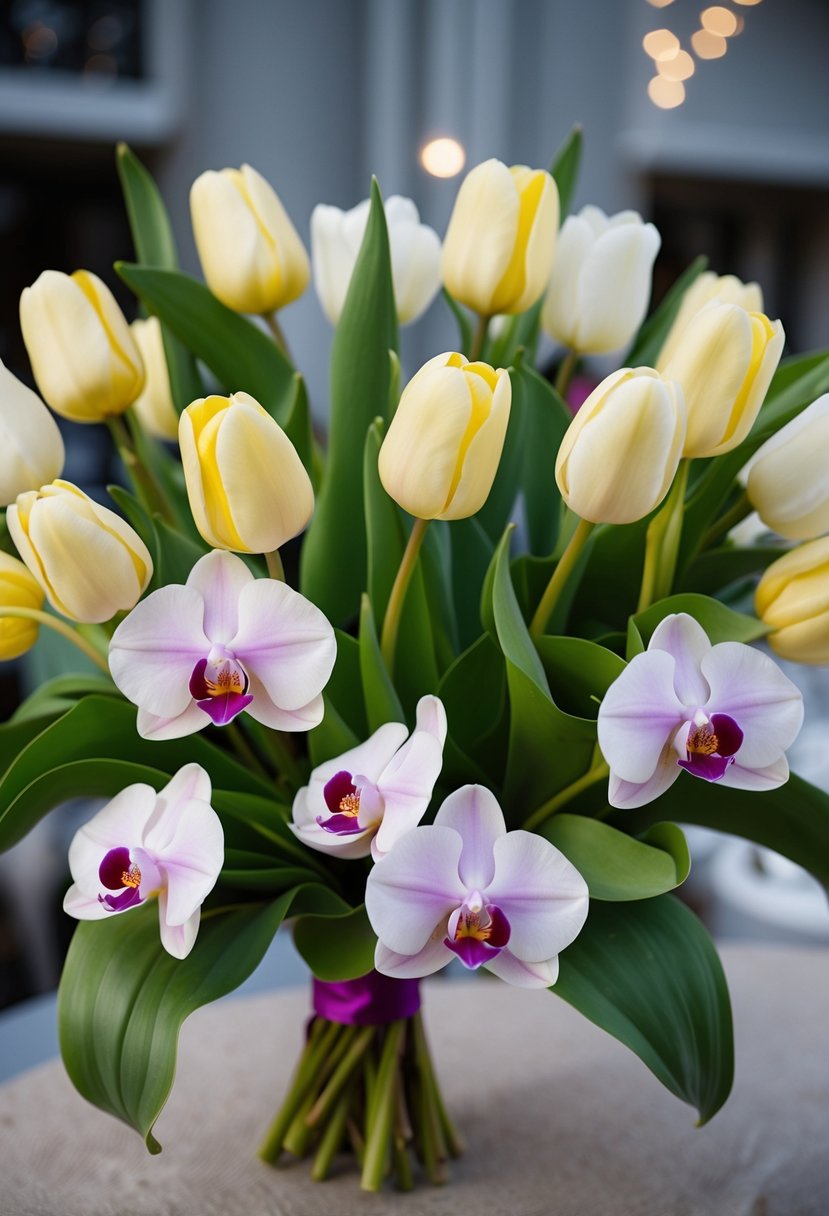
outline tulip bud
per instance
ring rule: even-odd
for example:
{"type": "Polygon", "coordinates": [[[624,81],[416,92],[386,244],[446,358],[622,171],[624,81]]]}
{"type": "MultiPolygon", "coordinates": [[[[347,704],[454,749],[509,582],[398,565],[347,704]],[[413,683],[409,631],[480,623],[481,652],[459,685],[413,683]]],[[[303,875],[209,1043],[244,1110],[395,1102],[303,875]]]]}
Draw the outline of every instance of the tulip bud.
{"type": "MultiPolygon", "coordinates": [[[[39,584],[32,576],[22,561],[0,551],[0,608],[21,608],[41,610],[44,599],[44,594],[39,584]]],[[[10,660],[18,657],[30,649],[38,639],[39,627],[36,621],[0,615],[0,660],[10,660]]]]}
{"type": "Polygon", "coordinates": [[[560,212],[557,185],[548,172],[521,166],[508,167],[492,158],[471,170],[460,187],[444,242],[442,258],[443,280],[451,295],[481,315],[516,314],[527,310],[541,297],[550,279],[560,212]]]}
{"type": "Polygon", "coordinates": [[[659,363],[666,365],[672,357],[689,322],[709,303],[715,300],[725,303],[738,305],[750,313],[763,311],[763,295],[759,284],[753,282],[745,284],[734,275],[718,276],[713,272],[704,272],[698,276],[684,294],[679,310],[660,353],[659,363]]]}
{"type": "Polygon", "coordinates": [[[766,639],[779,656],[797,662],[811,664],[829,663],[829,537],[824,537],[795,548],[769,566],[760,581],[755,595],[755,610],[762,621],[774,631],[766,639]]]}
{"type": "MultiPolygon", "coordinates": [[[[417,320],[431,303],[440,286],[440,239],[431,227],[420,223],[418,210],[412,200],[394,195],[384,203],[389,239],[393,287],[398,321],[403,325],[417,320]]],[[[316,205],[311,217],[311,243],[315,287],[322,307],[331,323],[336,325],[342,310],[369,216],[370,200],[365,200],[349,211],[326,205],[316,205]]]]}
{"type": "Polygon", "coordinates": [[[55,412],[76,422],[99,422],[109,416],[120,414],[136,399],[143,385],[144,375],[141,358],[126,321],[109,289],[96,275],[82,270],[69,275],[47,269],[32,285],[22,291],[20,303],[20,324],[36,381],[44,399],[55,412]]]}
{"type": "Polygon", "coordinates": [[[626,524],[644,518],[662,502],[676,474],[685,438],[685,413],[680,388],[648,367],[619,370],[607,377],[584,402],[564,435],[556,461],[555,478],[566,505],[583,519],[596,523],[626,524]]]}
{"type": "Polygon", "coordinates": [[[780,430],[761,447],[750,467],[747,486],[749,500],[768,528],[791,540],[807,540],[829,533],[829,392],[816,400],[780,430]]]}
{"type": "Polygon", "coordinates": [[[23,561],[43,589],[50,604],[68,618],[85,623],[99,623],[110,620],[117,612],[132,610],[145,589],[154,571],[151,556],[137,533],[119,516],[91,499],[72,483],[58,479],[36,491],[24,492],[7,511],[8,528],[23,561]]]}
{"type": "Polygon", "coordinates": [[[194,401],[182,412],[179,428],[179,443],[191,510],[199,532],[213,548],[245,552],[269,553],[304,530],[313,511],[314,497],[310,479],[293,445],[277,423],[254,398],[243,392],[226,397],[212,396],[194,401]]]}
{"type": "Polygon", "coordinates": [[[176,441],[178,434],[179,417],[173,402],[160,323],[156,317],[152,316],[146,319],[134,321],[130,327],[145,367],[145,383],[141,393],[134,403],[135,412],[147,432],[157,438],[167,441],[176,441]]]}
{"type": "Polygon", "coordinates": [[[661,242],[657,229],[633,211],[625,211],[609,217],[596,206],[585,206],[578,215],[567,218],[559,235],[552,273],[542,312],[542,326],[549,335],[574,351],[581,353],[607,353],[624,347],[637,331],[646,313],[650,296],[652,267],[661,242]]]}
{"type": "Polygon", "coordinates": [[[746,438],[758,414],[782,353],[785,337],[781,322],[771,322],[763,313],[749,312],[737,305],[715,301],[708,304],[690,320],[670,360],[660,357],[656,368],[667,378],[677,381],[682,388],[687,414],[687,434],[684,455],[688,457],[711,457],[733,450],[746,438]]]}
{"type": "Polygon", "coordinates": [[[228,307],[242,313],[266,314],[282,308],[300,296],[307,286],[310,275],[307,253],[278,196],[266,180],[248,164],[238,170],[205,171],[192,185],[190,195],[191,215],[196,245],[206,282],[214,295],[228,307]]]}
{"type": "Polygon", "coordinates": [[[14,501],[18,494],[35,488],[59,476],[64,464],[64,444],[57,424],[38,396],[18,379],[0,362],[0,506],[6,506],[14,501]]]}
{"type": "Polygon", "coordinates": [[[405,387],[379,454],[379,474],[386,492],[411,515],[423,519],[457,519],[469,517],[481,508],[489,495],[502,453],[510,413],[511,387],[508,372],[480,362],[469,362],[459,353],[444,353],[428,361],[405,387]]]}

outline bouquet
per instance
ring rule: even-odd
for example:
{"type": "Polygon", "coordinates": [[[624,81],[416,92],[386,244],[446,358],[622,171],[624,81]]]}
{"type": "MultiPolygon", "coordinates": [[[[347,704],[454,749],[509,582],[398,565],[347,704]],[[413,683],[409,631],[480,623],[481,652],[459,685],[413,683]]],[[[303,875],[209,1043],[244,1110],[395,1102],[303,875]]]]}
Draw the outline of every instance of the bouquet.
{"type": "Polygon", "coordinates": [[[829,876],[829,797],[790,774],[785,754],[803,723],[802,695],[767,651],[805,663],[829,662],[829,354],[783,359],[784,329],[764,315],[760,288],[692,264],[646,321],[658,232],[630,211],[609,218],[595,206],[568,216],[582,145],[576,129],[548,171],[485,161],[466,176],[442,244],[407,199],[371,197],[351,213],[317,207],[311,222],[316,285],[334,332],[327,446],[315,436],[304,378],[294,366],[276,315],[307,288],[310,260],[275,192],[251,166],[202,174],[191,190],[192,219],[206,284],[180,272],[165,208],[150,175],[124,145],[117,155],[137,261],[115,265],[144,314],[129,328],[107,286],[92,273],[46,271],[21,296],[21,325],[42,399],[64,419],[109,427],[130,487],[111,486],[112,510],[62,479],[63,444],[41,399],[3,370],[1,480],[7,529],[0,573],[0,653],[8,660],[26,651],[42,627],[57,631],[85,657],[81,674],[65,671],[36,690],[0,732],[0,845],[9,846],[55,804],[80,795],[110,798],[72,840],[66,911],[78,919],[58,1000],[62,1059],[81,1095],[134,1127],[157,1153],[153,1127],[173,1083],[178,1029],[192,1010],[232,991],[251,973],[286,920],[313,978],[312,1013],[294,1079],[259,1151],[268,1163],[310,1155],[314,1178],[325,1179],[341,1150],[355,1155],[365,1189],[441,1180],[460,1147],[421,1022],[419,980],[458,959],[468,970],[560,997],[637,1053],[661,1082],[708,1121],[727,1098],[734,1070],[729,995],[715,948],[700,922],[672,893],[690,872],[682,822],[738,833],[829,876]],[[397,353],[398,324],[417,320],[441,286],[456,345],[403,377],[397,353]],[[622,367],[595,386],[574,414],[567,393],[581,356],[625,351],[622,367]],[[541,328],[564,348],[554,385],[533,366],[541,328]],[[760,542],[741,543],[735,525],[756,510],[766,530],[760,542]]]}

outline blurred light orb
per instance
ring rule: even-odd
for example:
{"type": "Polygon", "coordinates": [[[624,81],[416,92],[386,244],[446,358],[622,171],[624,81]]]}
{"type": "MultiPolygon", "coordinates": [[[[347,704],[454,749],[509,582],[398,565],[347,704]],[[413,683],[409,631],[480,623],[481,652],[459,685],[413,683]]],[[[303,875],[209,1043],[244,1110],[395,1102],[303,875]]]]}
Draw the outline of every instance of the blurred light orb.
{"type": "Polygon", "coordinates": [[[680,41],[669,29],[657,29],[646,34],[642,44],[645,51],[656,62],[674,57],[680,51],[680,41]]]}
{"type": "Polygon", "coordinates": [[[27,60],[50,57],[58,48],[58,38],[55,30],[40,21],[35,21],[24,29],[21,37],[25,50],[27,60]]]}
{"type": "Polygon", "coordinates": [[[720,58],[726,54],[728,44],[725,38],[706,29],[702,29],[695,32],[691,39],[693,50],[700,59],[708,60],[720,58]]]}
{"type": "Polygon", "coordinates": [[[656,8],[662,8],[666,7],[674,1],[672,0],[647,0],[651,5],[656,8]]]}
{"type": "Polygon", "coordinates": [[[671,109],[681,105],[685,98],[685,88],[681,81],[672,81],[661,75],[657,75],[650,80],[648,86],[648,94],[652,102],[658,107],[664,109],[671,109]]]}
{"type": "Polygon", "coordinates": [[[739,14],[735,17],[737,24],[733,36],[737,36],[742,33],[745,27],[745,21],[743,17],[739,14]]]}
{"type": "Polygon", "coordinates": [[[737,19],[734,13],[721,6],[714,6],[705,9],[700,16],[701,26],[709,32],[722,37],[729,37],[737,31],[737,19]]]}
{"type": "Polygon", "coordinates": [[[425,171],[431,175],[440,178],[448,178],[453,177],[460,173],[465,164],[466,156],[465,150],[459,141],[450,137],[440,137],[428,141],[422,148],[420,154],[420,162],[425,171]]]}
{"type": "Polygon", "coordinates": [[[741,5],[746,7],[758,5],[762,0],[734,0],[734,2],[741,5]]]}
{"type": "Polygon", "coordinates": [[[681,49],[677,54],[669,59],[657,61],[656,65],[659,76],[668,81],[675,82],[683,81],[689,78],[694,74],[695,66],[693,59],[687,51],[681,49]]]}

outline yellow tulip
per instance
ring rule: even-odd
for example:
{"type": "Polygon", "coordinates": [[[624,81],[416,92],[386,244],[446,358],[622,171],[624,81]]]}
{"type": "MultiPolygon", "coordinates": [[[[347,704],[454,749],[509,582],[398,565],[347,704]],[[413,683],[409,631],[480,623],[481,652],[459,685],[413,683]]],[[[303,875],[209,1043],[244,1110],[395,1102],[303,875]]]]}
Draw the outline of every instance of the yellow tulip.
{"type": "Polygon", "coordinates": [[[760,581],[755,595],[755,609],[760,619],[774,630],[766,639],[780,657],[806,664],[829,664],[829,536],[796,547],[769,566],[760,581]]]}
{"type": "Polygon", "coordinates": [[[677,381],[682,388],[687,414],[687,434],[684,455],[688,457],[711,457],[733,450],[746,438],[759,412],[782,353],[785,337],[782,325],[758,312],[748,312],[738,305],[713,301],[691,318],[669,360],[661,355],[656,368],[667,378],[677,381]]]}
{"type": "Polygon", "coordinates": [[[685,412],[680,389],[651,368],[621,369],[607,377],[584,402],[565,434],[558,453],[555,470],[556,481],[565,503],[582,519],[595,523],[623,524],[642,519],[658,506],[669,490],[681,459],[685,434],[685,412]]]}
{"type": "Polygon", "coordinates": [[[386,492],[410,514],[422,519],[461,519],[477,513],[488,497],[500,461],[510,413],[511,387],[508,372],[480,362],[470,362],[459,353],[445,353],[430,360],[419,370],[405,388],[379,454],[379,474],[386,492]]]}
{"type": "Polygon", "coordinates": [[[521,313],[531,307],[546,291],[552,269],[559,216],[557,184],[548,172],[521,166],[508,167],[494,158],[475,167],[466,177],[458,193],[443,246],[442,269],[444,284],[453,297],[484,316],[521,313]]]}
{"type": "Polygon", "coordinates": [[[688,324],[706,305],[715,300],[725,303],[735,304],[749,312],[763,312],[763,296],[761,288],[756,282],[744,283],[734,275],[718,276],[713,272],[704,272],[698,276],[684,294],[679,310],[660,353],[659,362],[663,365],[670,361],[688,324]]]}
{"type": "Polygon", "coordinates": [[[190,195],[191,216],[196,245],[206,281],[213,294],[227,306],[241,313],[267,314],[282,308],[300,296],[309,284],[310,268],[307,253],[279,198],[267,181],[248,164],[240,168],[204,172],[193,184],[190,195]]]}
{"type": "Polygon", "coordinates": [[[314,497],[310,479],[293,445],[277,423],[254,398],[243,392],[226,397],[212,396],[192,402],[182,413],[179,428],[179,443],[191,510],[199,531],[213,548],[242,552],[271,553],[304,529],[313,513],[314,497]]]}
{"type": "Polygon", "coordinates": [[[146,319],[134,321],[130,327],[143,361],[146,375],[144,388],[134,403],[134,409],[146,431],[155,437],[168,441],[177,440],[179,417],[173,402],[160,324],[156,317],[152,316],[146,319]]]}
{"type": "Polygon", "coordinates": [[[53,607],[68,618],[85,623],[99,623],[110,620],[117,612],[132,609],[146,588],[153,573],[152,559],[140,537],[122,518],[91,499],[72,483],[57,480],[41,489],[21,494],[7,512],[8,527],[20,555],[53,607]]]}
{"type": "Polygon", "coordinates": [[[109,289],[96,275],[82,270],[69,275],[48,269],[42,273],[33,285],[23,290],[20,302],[20,324],[36,381],[43,398],[55,412],[76,422],[99,422],[109,416],[120,414],[137,398],[143,386],[144,374],[141,358],[126,321],[109,289]]]}
{"type": "Polygon", "coordinates": [[[0,361],[0,506],[6,506],[14,501],[19,493],[35,488],[59,476],[64,464],[64,444],[58,427],[53,416],[35,393],[20,381],[0,361]]]}
{"type": "Polygon", "coordinates": [[[747,494],[752,505],[768,528],[792,540],[809,540],[829,532],[829,392],[817,399],[779,431],[760,448],[751,464],[747,484],[747,494]]]}
{"type": "MultiPolygon", "coordinates": [[[[22,561],[0,551],[0,608],[21,608],[41,610],[45,594],[22,561]]],[[[30,649],[37,640],[39,629],[38,622],[21,618],[0,616],[0,660],[10,660],[18,657],[30,649]]]]}

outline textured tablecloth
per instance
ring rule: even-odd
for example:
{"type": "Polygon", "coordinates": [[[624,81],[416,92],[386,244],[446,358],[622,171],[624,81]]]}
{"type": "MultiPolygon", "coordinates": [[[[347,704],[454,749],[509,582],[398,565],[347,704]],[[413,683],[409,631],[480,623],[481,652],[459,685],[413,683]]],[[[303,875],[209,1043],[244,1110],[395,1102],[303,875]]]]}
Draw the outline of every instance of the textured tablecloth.
{"type": "Polygon", "coordinates": [[[693,1111],[669,1095],[634,1056],[550,994],[521,991],[496,982],[426,983],[425,1014],[444,1093],[469,1149],[444,1189],[421,1186],[411,1195],[365,1195],[346,1162],[326,1184],[312,1184],[303,1163],[276,1171],[259,1162],[253,1153],[287,1085],[300,1043],[308,996],[302,991],[228,1000],[194,1014],[182,1031],[177,1082],[156,1130],[165,1152],[152,1159],[135,1133],[81,1101],[55,1061],[0,1087],[0,1212],[5,1216],[342,1216],[400,1213],[406,1216],[649,1216],[826,1216],[829,1211],[829,952],[742,947],[722,950],[734,1002],[738,1070],[732,1098],[708,1126],[695,1130],[693,1111]]]}

